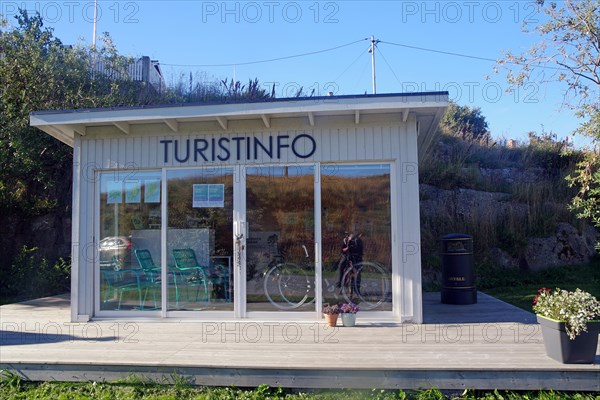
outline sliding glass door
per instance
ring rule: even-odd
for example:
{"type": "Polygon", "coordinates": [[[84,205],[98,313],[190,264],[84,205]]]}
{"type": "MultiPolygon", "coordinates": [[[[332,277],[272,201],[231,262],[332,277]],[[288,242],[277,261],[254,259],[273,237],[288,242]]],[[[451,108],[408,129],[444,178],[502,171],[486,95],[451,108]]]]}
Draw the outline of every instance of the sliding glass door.
{"type": "Polygon", "coordinates": [[[246,216],[248,227],[248,236],[246,242],[246,311],[297,312],[315,311],[315,235],[314,204],[315,166],[266,166],[245,168],[246,188],[246,216]]]}
{"type": "Polygon", "coordinates": [[[357,302],[362,311],[392,311],[392,242],[390,172],[390,164],[334,164],[322,166],[320,171],[321,183],[322,268],[323,303],[357,302]]]}
{"type": "Polygon", "coordinates": [[[154,310],[156,315],[179,316],[221,315],[225,317],[260,318],[266,313],[277,315],[285,312],[297,315],[319,314],[317,308],[319,304],[357,302],[363,311],[392,311],[392,229],[391,168],[389,164],[282,165],[173,169],[158,171],[100,172],[99,193],[99,260],[97,264],[97,309],[103,315],[154,310]],[[317,291],[316,276],[323,290],[317,291]]]}
{"type": "Polygon", "coordinates": [[[234,174],[233,168],[214,168],[209,169],[167,170],[167,221],[166,244],[169,282],[167,290],[168,310],[199,311],[233,311],[235,298],[233,282],[233,214],[234,174]]]}
{"type": "Polygon", "coordinates": [[[142,311],[146,312],[160,309],[161,301],[161,243],[160,239],[161,217],[161,171],[111,171],[99,173],[99,212],[97,252],[96,309],[100,311],[142,311]]]}

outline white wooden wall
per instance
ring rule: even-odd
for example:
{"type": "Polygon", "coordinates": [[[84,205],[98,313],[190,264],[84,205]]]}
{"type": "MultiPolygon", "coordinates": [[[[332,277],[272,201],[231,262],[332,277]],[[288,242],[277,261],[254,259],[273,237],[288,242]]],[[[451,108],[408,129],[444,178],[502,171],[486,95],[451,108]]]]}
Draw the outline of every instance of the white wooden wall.
{"type": "MultiPolygon", "coordinates": [[[[163,167],[179,167],[238,164],[233,155],[228,162],[194,162],[192,157],[185,163],[175,162],[171,152],[170,163],[164,164],[164,148],[160,141],[178,139],[180,144],[187,139],[221,137],[256,136],[267,142],[269,135],[290,135],[290,142],[296,135],[309,134],[314,138],[317,147],[315,153],[308,159],[295,157],[291,151],[286,151],[281,159],[264,157],[250,162],[264,164],[327,162],[378,162],[383,161],[392,163],[392,222],[394,271],[394,293],[401,293],[401,304],[395,304],[396,318],[420,322],[422,317],[421,304],[421,283],[418,175],[417,126],[415,118],[411,115],[406,123],[399,121],[367,121],[356,124],[345,121],[329,121],[320,124],[318,118],[313,128],[303,121],[272,122],[270,129],[254,125],[232,122],[226,132],[217,125],[211,131],[201,130],[193,123],[181,123],[179,132],[175,133],[163,125],[132,125],[129,136],[111,127],[88,128],[88,135],[75,140],[73,248],[72,320],[84,320],[93,316],[94,278],[94,217],[96,213],[96,171],[108,169],[159,169],[163,167]]],[[[239,163],[245,164],[246,160],[242,158],[239,163]]]]}

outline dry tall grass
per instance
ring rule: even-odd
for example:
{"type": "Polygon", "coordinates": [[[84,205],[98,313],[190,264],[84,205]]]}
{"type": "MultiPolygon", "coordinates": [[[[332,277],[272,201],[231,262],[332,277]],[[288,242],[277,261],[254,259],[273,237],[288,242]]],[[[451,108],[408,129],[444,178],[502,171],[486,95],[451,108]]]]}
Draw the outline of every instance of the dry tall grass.
{"type": "MultiPolygon", "coordinates": [[[[530,142],[516,145],[512,140],[509,147],[507,141],[490,142],[469,142],[447,132],[440,132],[426,163],[421,164],[420,183],[455,192],[461,189],[470,189],[478,191],[506,193],[507,211],[500,214],[496,208],[477,212],[458,213],[454,207],[448,207],[449,213],[429,215],[421,210],[422,257],[424,270],[435,270],[439,268],[439,240],[445,234],[459,232],[473,235],[477,261],[485,262],[490,249],[498,247],[517,257],[521,255],[530,237],[544,237],[554,233],[557,223],[567,222],[581,228],[582,224],[566,207],[575,192],[567,186],[565,178],[574,168],[581,155],[550,135],[530,135],[530,142]]],[[[493,202],[487,207],[495,207],[493,202]]]]}

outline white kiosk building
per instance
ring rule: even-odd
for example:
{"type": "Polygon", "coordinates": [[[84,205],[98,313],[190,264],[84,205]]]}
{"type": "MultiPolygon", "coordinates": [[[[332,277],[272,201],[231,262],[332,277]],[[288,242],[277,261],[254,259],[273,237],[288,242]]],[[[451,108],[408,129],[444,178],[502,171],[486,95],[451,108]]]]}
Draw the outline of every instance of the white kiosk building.
{"type": "Polygon", "coordinates": [[[279,99],[253,102],[38,112],[31,114],[31,124],[74,148],[71,320],[86,321],[95,318],[154,318],[319,320],[323,304],[352,301],[361,305],[360,319],[422,322],[418,160],[431,141],[448,101],[448,92],[279,99]],[[339,262],[348,234],[353,236],[347,247],[352,265],[339,262]]]}

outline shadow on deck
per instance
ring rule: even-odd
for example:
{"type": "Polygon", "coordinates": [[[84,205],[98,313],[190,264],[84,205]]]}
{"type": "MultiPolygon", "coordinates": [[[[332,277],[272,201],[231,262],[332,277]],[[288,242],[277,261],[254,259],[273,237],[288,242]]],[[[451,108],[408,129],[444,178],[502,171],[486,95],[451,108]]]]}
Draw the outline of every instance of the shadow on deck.
{"type": "Polygon", "coordinates": [[[478,292],[477,304],[467,305],[456,305],[442,304],[440,300],[440,292],[425,292],[423,295],[423,319],[425,324],[452,324],[513,322],[525,324],[536,324],[536,318],[534,314],[500,300],[481,292],[478,292]]]}

